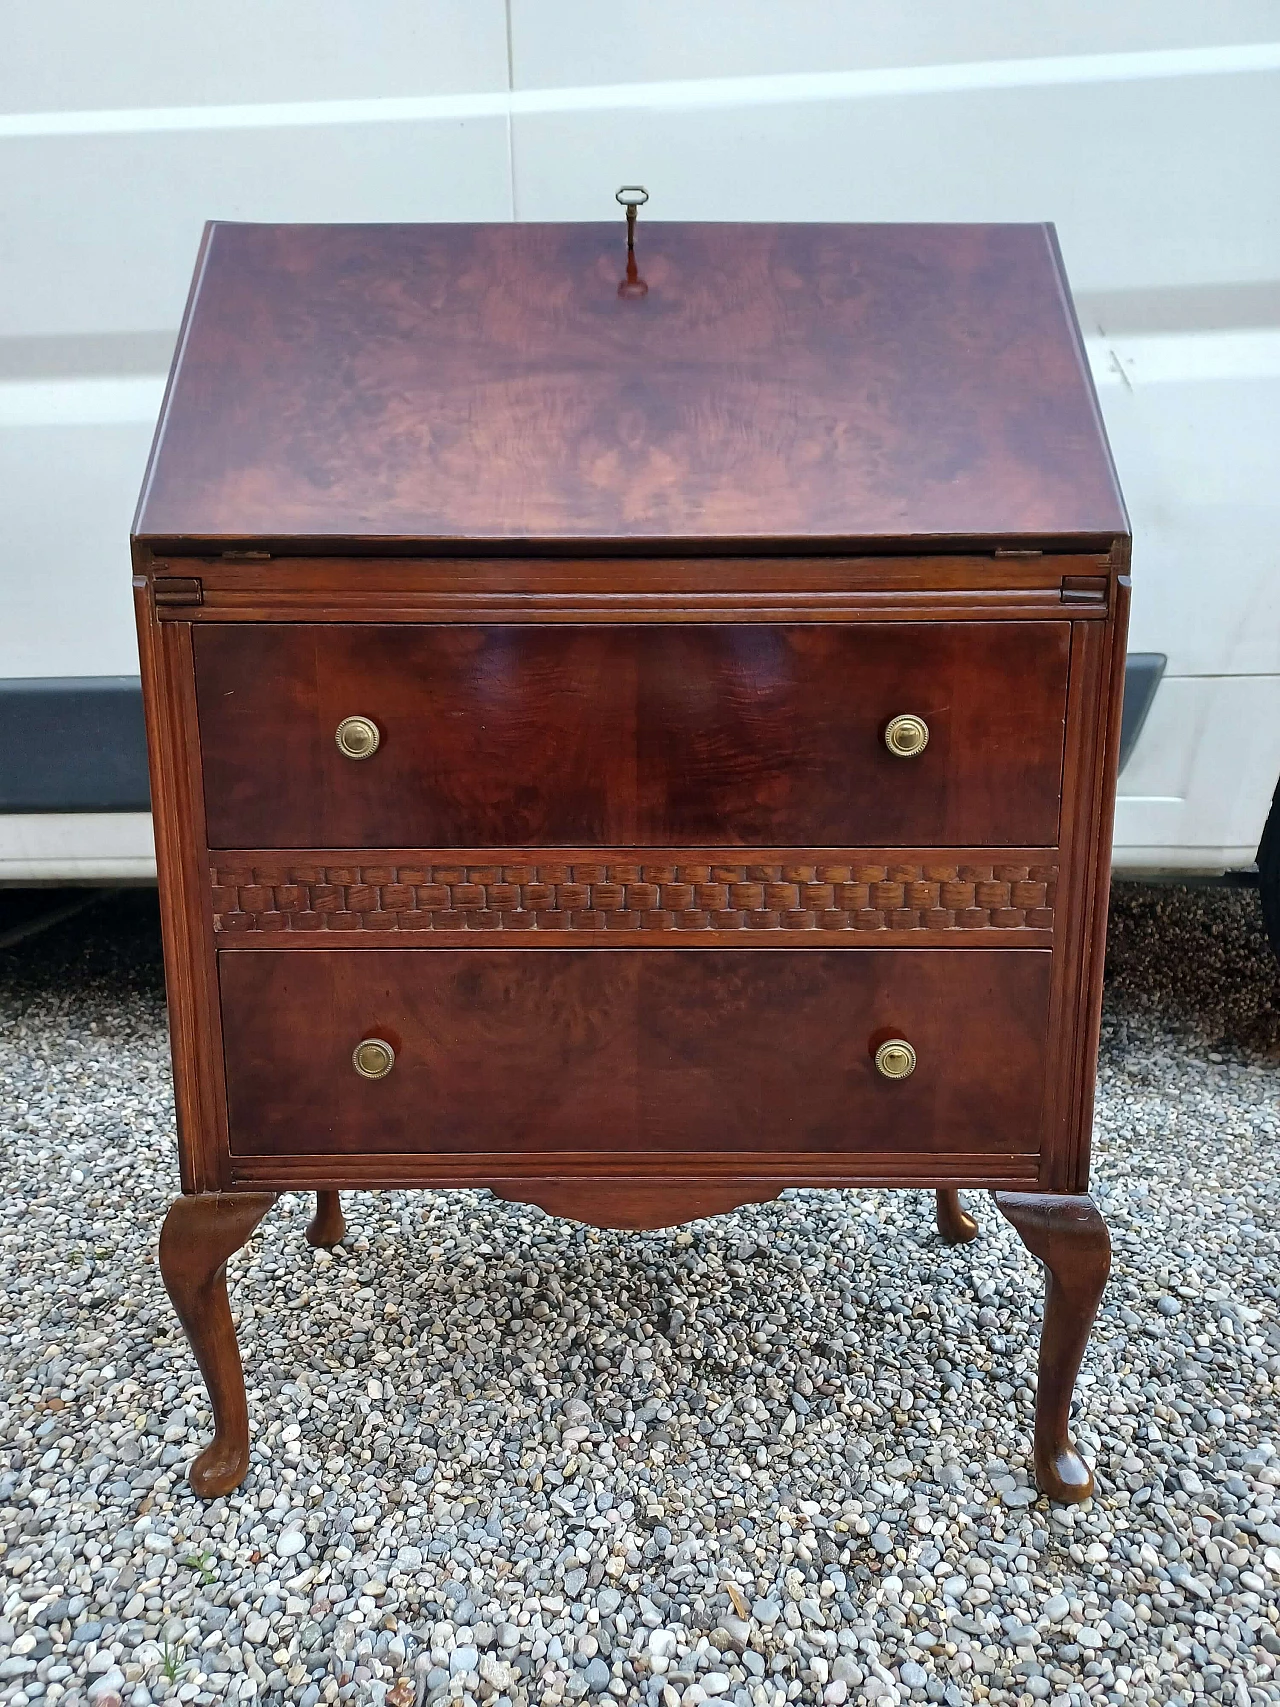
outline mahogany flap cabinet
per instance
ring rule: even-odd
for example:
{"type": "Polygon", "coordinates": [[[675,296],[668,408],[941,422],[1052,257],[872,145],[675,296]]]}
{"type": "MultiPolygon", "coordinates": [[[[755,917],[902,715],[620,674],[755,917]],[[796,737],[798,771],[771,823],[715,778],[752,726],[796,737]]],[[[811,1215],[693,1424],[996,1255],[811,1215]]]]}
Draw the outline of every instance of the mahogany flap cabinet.
{"type": "Polygon", "coordinates": [[[210,1389],[216,1432],[190,1472],[198,1492],[227,1492],[247,1471],[249,1425],[224,1268],[283,1189],[318,1193],[313,1242],[342,1238],[341,1189],[473,1186],[612,1228],[652,1228],[774,1197],[787,1186],[931,1188],[945,1240],[976,1233],[957,1191],[985,1188],[1048,1272],[1033,1456],[1044,1493],[1079,1501],[1093,1486],[1067,1428],[1074,1382],[1109,1266],[1109,1238],[1087,1186],[1128,589],[1129,535],[1052,229],[1044,226],[680,224],[338,226],[214,224],[207,228],[133,533],[134,585],[146,701],[183,1183],[161,1233],[161,1271],[210,1389]]]}

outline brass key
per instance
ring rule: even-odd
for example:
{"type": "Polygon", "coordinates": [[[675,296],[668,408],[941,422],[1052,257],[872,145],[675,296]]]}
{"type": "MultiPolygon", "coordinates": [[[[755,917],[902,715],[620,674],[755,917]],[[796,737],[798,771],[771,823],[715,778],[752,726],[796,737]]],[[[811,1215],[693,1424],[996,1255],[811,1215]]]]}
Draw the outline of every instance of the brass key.
{"type": "Polygon", "coordinates": [[[647,294],[648,284],[639,276],[635,253],[635,231],[638,209],[647,203],[649,196],[648,191],[643,186],[633,185],[619,188],[614,199],[625,208],[627,221],[627,255],[626,276],[618,285],[618,296],[625,298],[641,298],[647,294]]]}

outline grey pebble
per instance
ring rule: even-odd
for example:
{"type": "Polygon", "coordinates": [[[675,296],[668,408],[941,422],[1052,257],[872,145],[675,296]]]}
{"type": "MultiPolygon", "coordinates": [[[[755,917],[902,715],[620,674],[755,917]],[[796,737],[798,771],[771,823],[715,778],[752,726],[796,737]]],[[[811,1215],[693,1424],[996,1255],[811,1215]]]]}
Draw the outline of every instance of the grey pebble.
{"type": "Polygon", "coordinates": [[[476,1647],[468,1644],[460,1644],[453,1649],[449,1657],[449,1674],[454,1676],[477,1671],[479,1663],[479,1653],[476,1647]]]}
{"type": "Polygon", "coordinates": [[[1003,1504],[1009,1509],[1018,1509],[1034,1504],[1038,1496],[1034,1488],[1016,1486],[1002,1490],[1000,1496],[1003,1504]]]}
{"type": "Polygon", "coordinates": [[[726,1614],[721,1618],[718,1631],[712,1631],[712,1641],[716,1642],[718,1633],[724,1638],[717,1645],[740,1653],[750,1643],[752,1632],[751,1622],[730,1614],[726,1614]]]}

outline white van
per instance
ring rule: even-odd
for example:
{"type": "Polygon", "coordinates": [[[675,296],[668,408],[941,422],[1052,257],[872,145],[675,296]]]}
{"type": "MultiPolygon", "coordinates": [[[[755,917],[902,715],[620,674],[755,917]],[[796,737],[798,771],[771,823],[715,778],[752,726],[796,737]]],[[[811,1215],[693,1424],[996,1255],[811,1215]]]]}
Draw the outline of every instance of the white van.
{"type": "Polygon", "coordinates": [[[0,882],[144,879],[153,869],[126,539],[201,226],[206,218],[288,220],[610,219],[618,184],[648,186],[647,219],[1055,220],[1134,527],[1134,596],[1115,860],[1119,872],[1216,873],[1253,866],[1270,811],[1259,871],[1274,936],[1280,929],[1280,491],[1280,21],[1272,0],[1125,0],[1030,8],[1018,0],[742,4],[740,0],[654,0],[637,11],[580,0],[280,0],[162,8],[143,0],[48,0],[11,18],[0,63],[0,804],[0,882]]]}

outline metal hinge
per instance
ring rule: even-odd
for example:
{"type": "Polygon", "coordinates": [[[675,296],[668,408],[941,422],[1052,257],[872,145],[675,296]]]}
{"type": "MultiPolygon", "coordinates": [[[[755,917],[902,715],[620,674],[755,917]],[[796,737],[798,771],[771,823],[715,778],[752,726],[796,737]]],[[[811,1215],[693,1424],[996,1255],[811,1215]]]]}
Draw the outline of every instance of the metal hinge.
{"type": "Polygon", "coordinates": [[[270,552],[262,550],[236,549],[227,549],[220,554],[223,559],[229,561],[270,561],[272,556],[270,552]]]}
{"type": "Polygon", "coordinates": [[[166,577],[156,577],[154,584],[154,602],[158,608],[169,608],[201,605],[203,601],[203,588],[201,579],[194,577],[166,577]]]}
{"type": "Polygon", "coordinates": [[[1041,558],[1044,552],[1038,548],[996,548],[992,555],[998,559],[1016,559],[1041,558]]]}

